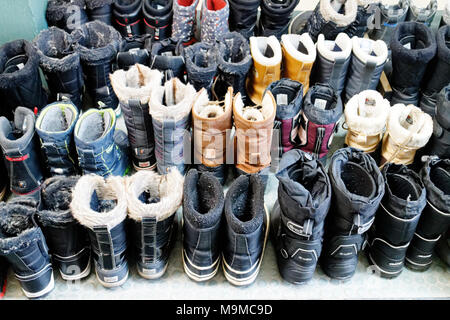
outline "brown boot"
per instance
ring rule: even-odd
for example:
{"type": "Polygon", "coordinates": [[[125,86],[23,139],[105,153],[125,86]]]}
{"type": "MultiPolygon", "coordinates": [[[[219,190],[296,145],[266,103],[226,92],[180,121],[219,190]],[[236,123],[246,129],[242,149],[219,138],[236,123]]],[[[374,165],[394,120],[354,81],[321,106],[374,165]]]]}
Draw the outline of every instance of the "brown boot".
{"type": "Polygon", "coordinates": [[[243,102],[239,93],[236,94],[233,104],[233,112],[236,131],[235,137],[236,149],[236,167],[239,173],[251,174],[256,173],[260,173],[264,169],[268,169],[271,163],[271,155],[270,153],[272,140],[273,126],[276,113],[276,102],[271,92],[267,91],[263,97],[261,105],[251,106],[246,106],[243,102]]]}
{"type": "Polygon", "coordinates": [[[229,87],[225,97],[224,101],[209,101],[207,89],[203,88],[196,94],[193,102],[192,113],[193,121],[194,155],[195,163],[198,164],[199,171],[207,171],[212,173],[224,184],[226,176],[226,147],[228,142],[227,135],[227,130],[231,130],[232,126],[232,120],[233,88],[229,87]]]}
{"type": "Polygon", "coordinates": [[[309,34],[305,33],[301,35],[295,34],[286,34],[281,36],[281,42],[283,57],[282,78],[288,78],[299,82],[303,84],[303,94],[305,95],[309,88],[310,76],[312,68],[316,58],[316,47],[309,34]]]}
{"type": "Polygon", "coordinates": [[[270,83],[280,79],[282,54],[280,43],[274,35],[269,37],[250,37],[250,48],[253,61],[253,67],[249,73],[246,82],[247,93],[250,99],[256,104],[261,104],[263,93],[270,83]]]}

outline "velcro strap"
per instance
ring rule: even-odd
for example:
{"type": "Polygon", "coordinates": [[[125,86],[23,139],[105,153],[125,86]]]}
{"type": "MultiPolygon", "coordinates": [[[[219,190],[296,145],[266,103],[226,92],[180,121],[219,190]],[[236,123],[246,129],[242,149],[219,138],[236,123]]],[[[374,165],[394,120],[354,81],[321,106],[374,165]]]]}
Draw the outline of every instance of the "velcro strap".
{"type": "Polygon", "coordinates": [[[314,220],[310,219],[305,219],[302,226],[289,219],[283,214],[281,216],[283,224],[285,227],[295,234],[305,237],[309,237],[312,235],[314,224],[314,220]]]}
{"type": "Polygon", "coordinates": [[[109,230],[107,226],[103,225],[104,226],[95,226],[93,229],[97,240],[99,252],[100,262],[102,266],[106,269],[114,269],[116,265],[114,257],[114,253],[111,235],[109,230]]]}
{"type": "Polygon", "coordinates": [[[142,219],[141,227],[142,237],[142,252],[141,254],[142,258],[142,262],[145,263],[155,260],[157,247],[156,235],[157,227],[157,222],[156,217],[146,217],[142,219]]]}

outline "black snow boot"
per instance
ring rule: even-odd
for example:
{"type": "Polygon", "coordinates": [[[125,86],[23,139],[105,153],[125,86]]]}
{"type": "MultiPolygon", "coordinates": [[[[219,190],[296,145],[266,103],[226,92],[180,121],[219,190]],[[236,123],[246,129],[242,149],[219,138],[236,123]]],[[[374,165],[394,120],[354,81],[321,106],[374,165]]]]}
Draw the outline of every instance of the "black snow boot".
{"type": "Polygon", "coordinates": [[[280,41],[281,35],[287,33],[289,23],[293,12],[295,8],[299,2],[299,0],[261,0],[261,13],[258,24],[258,31],[257,29],[258,36],[268,37],[272,35],[276,36],[280,41]]]}
{"type": "Polygon", "coordinates": [[[199,42],[185,48],[184,52],[186,67],[188,82],[192,84],[197,91],[204,87],[207,91],[210,98],[211,96],[211,90],[217,71],[217,47],[203,42],[199,42]]]}
{"type": "Polygon", "coordinates": [[[75,46],[76,51],[80,54],[85,80],[86,91],[90,96],[91,101],[91,106],[97,106],[99,101],[103,104],[102,108],[109,108],[116,109],[118,105],[118,100],[111,86],[109,75],[112,70],[112,64],[116,57],[119,46],[122,39],[120,33],[113,28],[99,21],[94,21],[85,24],[80,28],[73,31],[72,36],[77,43],[75,46]]]}
{"type": "Polygon", "coordinates": [[[406,105],[411,104],[417,106],[419,102],[419,89],[426,71],[428,63],[432,60],[436,53],[436,41],[431,29],[422,23],[414,22],[405,22],[397,25],[390,42],[390,47],[392,51],[392,65],[393,69],[390,81],[392,87],[393,93],[391,100],[391,105],[402,103],[406,105]]]}
{"type": "Polygon", "coordinates": [[[88,17],[85,8],[85,0],[49,0],[47,5],[46,14],[46,20],[49,27],[54,26],[64,30],[70,33],[74,29],[79,27],[88,21],[88,17]]]}
{"type": "Polygon", "coordinates": [[[112,5],[115,0],[85,0],[87,9],[87,13],[90,21],[98,20],[108,25],[112,25],[112,5]]]}
{"type": "Polygon", "coordinates": [[[258,9],[262,0],[228,0],[230,9],[229,18],[229,27],[230,31],[235,31],[239,33],[247,39],[254,35],[254,31],[257,20],[258,9]]]}
{"type": "Polygon", "coordinates": [[[123,39],[119,47],[119,51],[117,54],[116,61],[118,69],[128,70],[132,66],[136,64],[149,65],[150,59],[150,53],[147,46],[151,43],[151,36],[146,34],[143,35],[123,38],[123,39]]]}
{"type": "Polygon", "coordinates": [[[84,81],[80,59],[80,54],[73,49],[73,41],[71,35],[62,30],[55,27],[50,27],[49,29],[41,31],[38,36],[34,39],[34,44],[40,59],[40,65],[46,79],[50,92],[50,100],[55,101],[62,96],[69,99],[81,110],[82,94],[84,81]]]}
{"type": "Polygon", "coordinates": [[[22,106],[33,110],[36,108],[39,110],[47,104],[47,96],[42,86],[39,70],[39,57],[36,50],[32,44],[26,40],[17,40],[6,43],[0,47],[0,100],[2,104],[0,115],[5,116],[11,120],[13,116],[13,112],[17,106],[22,106]]]}
{"type": "Polygon", "coordinates": [[[185,78],[184,76],[186,71],[185,64],[183,41],[172,38],[159,41],[154,41],[146,47],[151,48],[150,57],[150,63],[149,65],[151,69],[156,69],[164,73],[164,82],[174,77],[185,83],[185,78]]]}
{"type": "Polygon", "coordinates": [[[113,5],[113,15],[114,25],[118,31],[122,34],[123,37],[129,37],[142,34],[142,28],[141,18],[142,0],[116,0],[113,5]]]}
{"type": "Polygon", "coordinates": [[[324,166],[318,161],[313,159],[309,154],[297,149],[294,149],[284,154],[281,160],[279,170],[276,176],[279,181],[278,192],[278,199],[271,214],[272,232],[274,238],[279,272],[286,281],[296,284],[301,284],[310,280],[314,273],[322,248],[325,218],[330,207],[331,199],[331,184],[324,166]]]}
{"type": "Polygon", "coordinates": [[[436,35],[437,49],[437,53],[435,57],[429,65],[422,84],[422,94],[420,102],[420,108],[432,116],[435,114],[436,100],[439,93],[442,89],[450,83],[450,25],[447,25],[440,28],[436,35]]]}
{"type": "Polygon", "coordinates": [[[354,36],[358,37],[363,38],[369,27],[374,28],[374,17],[377,13],[377,10],[379,10],[379,6],[380,0],[357,0],[358,5],[357,10],[357,14],[355,20],[353,24],[355,28],[354,31],[354,36]]]}
{"type": "Polygon", "coordinates": [[[232,87],[235,94],[240,92],[243,101],[247,101],[247,95],[245,85],[246,77],[253,63],[249,45],[249,42],[240,34],[236,32],[232,32],[226,34],[221,41],[217,44],[218,48],[217,58],[218,70],[218,74],[213,89],[215,96],[220,100],[224,99],[229,87],[232,87]]]}
{"type": "Polygon", "coordinates": [[[320,265],[325,273],[332,278],[343,280],[351,278],[355,272],[358,261],[358,254],[366,245],[366,232],[371,226],[375,219],[375,214],[385,191],[384,179],[374,159],[369,155],[357,149],[351,148],[343,148],[333,154],[328,172],[333,190],[331,209],[326,220],[324,244],[320,265]]]}
{"type": "Polygon", "coordinates": [[[420,172],[421,177],[426,189],[427,197],[427,204],[421,216],[415,234],[406,254],[406,266],[411,269],[417,271],[425,271],[431,266],[433,258],[433,251],[437,242],[445,231],[450,227],[450,159],[440,159],[436,157],[430,157],[420,172]]]}
{"type": "Polygon", "coordinates": [[[91,253],[88,236],[86,231],[73,217],[69,206],[72,199],[72,188],[75,187],[78,177],[74,176],[66,177],[62,176],[47,179],[42,186],[42,202],[41,207],[38,213],[38,219],[40,223],[49,247],[53,262],[53,266],[58,269],[63,279],[69,281],[78,280],[86,277],[90,274],[91,265],[90,261],[91,253]]]}
{"type": "Polygon", "coordinates": [[[183,211],[183,264],[185,272],[192,280],[199,282],[208,280],[214,277],[219,268],[221,259],[221,243],[220,233],[224,207],[224,197],[222,187],[219,181],[210,173],[206,172],[200,173],[195,169],[191,169],[187,174],[184,182],[183,211]]]}
{"type": "Polygon", "coordinates": [[[450,84],[442,89],[438,96],[436,106],[436,113],[434,117],[433,124],[433,133],[427,146],[426,147],[425,154],[431,155],[435,155],[442,159],[450,159],[450,84]]]}
{"type": "Polygon", "coordinates": [[[26,297],[31,298],[38,298],[47,294],[53,290],[54,286],[54,282],[53,271],[44,234],[35,221],[35,215],[39,204],[36,200],[26,197],[19,197],[9,201],[8,203],[0,202],[0,256],[4,256],[8,261],[14,272],[15,276],[18,280],[26,297]]]}
{"type": "MultiPolygon", "coordinates": [[[[446,233],[443,234],[441,238],[438,242],[436,246],[436,252],[442,261],[446,263],[449,267],[450,265],[450,228],[448,228],[446,233]]],[[[1,292],[0,295],[1,297],[1,292]]]]}
{"type": "Polygon", "coordinates": [[[145,27],[145,33],[153,36],[155,40],[163,40],[171,37],[172,32],[173,10],[173,0],[143,0],[143,16],[145,27]]]}
{"type": "Polygon", "coordinates": [[[385,194],[379,206],[374,224],[369,232],[369,262],[373,265],[382,277],[391,278],[397,277],[402,271],[404,264],[407,249],[414,235],[421,214],[426,204],[426,193],[425,188],[418,174],[403,165],[389,163],[384,166],[382,173],[385,181],[385,194]]]}

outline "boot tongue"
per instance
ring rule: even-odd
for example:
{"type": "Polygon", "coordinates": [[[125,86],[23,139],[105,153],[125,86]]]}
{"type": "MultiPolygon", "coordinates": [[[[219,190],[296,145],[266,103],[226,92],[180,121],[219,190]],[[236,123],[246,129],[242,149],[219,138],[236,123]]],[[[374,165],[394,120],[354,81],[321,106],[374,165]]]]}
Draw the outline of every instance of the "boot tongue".
{"type": "Polygon", "coordinates": [[[349,160],[342,168],[341,174],[341,178],[344,183],[346,188],[350,193],[363,197],[369,198],[369,199],[374,197],[376,193],[376,184],[374,179],[365,168],[358,164],[349,160]]]}
{"type": "Polygon", "coordinates": [[[164,96],[164,105],[167,106],[171,106],[176,104],[176,83],[174,79],[166,83],[168,84],[163,88],[165,89],[164,96]]]}
{"type": "Polygon", "coordinates": [[[94,211],[101,213],[110,211],[115,208],[116,204],[117,206],[117,201],[115,200],[107,200],[99,199],[97,193],[94,189],[93,195],[92,193],[90,204],[90,208],[94,211]]]}

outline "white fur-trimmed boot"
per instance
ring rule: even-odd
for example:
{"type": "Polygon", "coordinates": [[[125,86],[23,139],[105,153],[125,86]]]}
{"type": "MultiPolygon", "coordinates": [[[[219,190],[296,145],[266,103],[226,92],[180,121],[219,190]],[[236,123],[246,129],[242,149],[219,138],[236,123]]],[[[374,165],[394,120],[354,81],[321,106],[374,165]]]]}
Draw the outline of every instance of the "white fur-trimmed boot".
{"type": "Polygon", "coordinates": [[[410,105],[397,104],[390,108],[387,124],[387,130],[383,138],[382,153],[382,163],[389,162],[408,165],[413,162],[416,151],[426,145],[432,134],[433,130],[433,124],[431,116],[425,113],[415,106],[410,105]]]}
{"type": "Polygon", "coordinates": [[[156,279],[161,277],[166,271],[171,250],[173,246],[176,235],[177,225],[174,221],[175,214],[177,210],[181,205],[183,197],[183,189],[184,177],[174,168],[173,168],[165,175],[160,175],[153,171],[141,171],[128,178],[126,182],[126,190],[128,202],[128,216],[131,220],[131,228],[133,236],[133,244],[136,255],[137,270],[140,276],[146,279],[156,279]]]}
{"type": "Polygon", "coordinates": [[[344,112],[345,114],[345,120],[348,127],[348,131],[345,140],[346,145],[356,148],[368,153],[372,153],[375,152],[381,140],[386,125],[386,121],[389,114],[390,104],[388,100],[384,99],[381,94],[373,90],[365,90],[351,98],[346,105],[344,112]]]}

